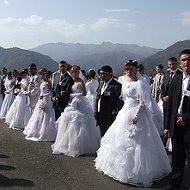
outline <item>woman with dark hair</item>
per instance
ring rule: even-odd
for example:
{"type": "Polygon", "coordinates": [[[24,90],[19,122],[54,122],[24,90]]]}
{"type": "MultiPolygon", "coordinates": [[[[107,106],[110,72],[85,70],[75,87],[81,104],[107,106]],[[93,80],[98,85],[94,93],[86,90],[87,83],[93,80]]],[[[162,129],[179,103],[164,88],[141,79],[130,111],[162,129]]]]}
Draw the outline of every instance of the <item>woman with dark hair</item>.
{"type": "Polygon", "coordinates": [[[16,90],[17,95],[14,100],[14,101],[9,110],[7,114],[6,113],[6,118],[5,122],[9,125],[9,128],[18,129],[24,129],[24,128],[27,124],[31,116],[31,113],[29,108],[27,104],[27,98],[28,100],[27,93],[28,93],[27,90],[29,82],[29,78],[28,74],[25,71],[21,71],[19,75],[20,78],[21,76],[21,80],[17,85],[17,92],[16,90]]]}
{"type": "Polygon", "coordinates": [[[51,92],[52,86],[48,76],[47,71],[47,70],[43,68],[38,71],[39,75],[41,75],[40,94],[39,98],[36,105],[33,113],[28,123],[23,132],[23,133],[26,137],[27,140],[38,141],[55,141],[57,130],[55,126],[55,116],[53,108],[52,109],[51,92]]]}
{"type": "Polygon", "coordinates": [[[150,79],[149,78],[144,72],[145,68],[144,70],[144,65],[143,64],[139,64],[138,67],[138,71],[141,75],[147,82],[150,86],[150,79]]]}
{"type": "Polygon", "coordinates": [[[117,115],[115,120],[109,128],[101,140],[101,146],[97,152],[97,157],[95,160],[95,166],[98,171],[115,179],[123,183],[131,184],[136,186],[149,187],[153,184],[153,181],[168,175],[171,171],[169,160],[156,127],[152,119],[151,113],[149,109],[150,98],[151,94],[149,85],[147,83],[137,71],[137,63],[131,62],[126,65],[126,75],[122,87],[122,96],[124,101],[124,105],[117,115]]]}
{"type": "Polygon", "coordinates": [[[1,119],[5,119],[5,117],[10,107],[14,100],[14,92],[15,80],[13,79],[12,72],[8,72],[6,75],[4,84],[5,88],[5,97],[4,97],[0,112],[0,117],[1,119]]]}
{"type": "Polygon", "coordinates": [[[97,91],[99,84],[98,80],[95,79],[96,74],[95,70],[91,69],[90,69],[87,74],[88,78],[88,80],[85,85],[86,87],[87,93],[86,97],[87,97],[89,101],[91,106],[92,106],[92,107],[95,112],[95,107],[96,101],[97,91]]]}

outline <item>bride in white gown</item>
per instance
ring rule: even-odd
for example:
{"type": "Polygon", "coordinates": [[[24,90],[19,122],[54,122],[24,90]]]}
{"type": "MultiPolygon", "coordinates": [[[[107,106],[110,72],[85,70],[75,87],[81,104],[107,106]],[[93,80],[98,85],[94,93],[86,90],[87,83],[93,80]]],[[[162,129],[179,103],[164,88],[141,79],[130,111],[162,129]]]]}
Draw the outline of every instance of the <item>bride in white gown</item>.
{"type": "Polygon", "coordinates": [[[95,79],[96,74],[95,70],[91,69],[88,72],[88,80],[85,84],[87,92],[86,98],[87,97],[89,101],[91,106],[92,106],[92,107],[95,112],[95,105],[96,101],[97,91],[99,84],[98,80],[95,79]]]}
{"type": "Polygon", "coordinates": [[[85,85],[82,79],[79,78],[79,69],[77,66],[73,66],[71,70],[72,77],[74,78],[74,84],[72,88],[71,101],[62,113],[56,122],[57,123],[58,131],[55,143],[52,146],[53,154],[60,154],[62,153],[69,156],[77,157],[77,156],[96,152],[100,145],[100,131],[98,127],[96,127],[96,123],[93,110],[89,103],[87,98],[83,96],[87,95],[86,94],[85,85]]]}
{"type": "Polygon", "coordinates": [[[21,70],[20,75],[22,79],[19,83],[20,89],[17,90],[17,94],[18,93],[14,101],[6,115],[5,124],[6,122],[9,126],[9,128],[16,129],[24,129],[24,128],[27,124],[31,116],[30,110],[28,106],[27,105],[27,90],[29,82],[29,78],[26,72],[21,70]]]}
{"type": "Polygon", "coordinates": [[[47,75],[47,70],[43,68],[39,70],[39,74],[43,77],[42,78],[40,86],[40,95],[37,103],[30,119],[28,123],[23,132],[23,133],[26,137],[27,140],[38,141],[55,141],[57,130],[55,126],[55,118],[54,109],[52,108],[52,104],[51,97],[52,97],[51,93],[51,89],[52,89],[48,74],[47,75]]]}
{"type": "Polygon", "coordinates": [[[12,72],[8,72],[6,77],[5,79],[5,83],[4,83],[6,91],[5,92],[5,96],[3,100],[0,112],[0,117],[1,119],[5,119],[5,117],[10,108],[10,107],[14,100],[14,91],[15,81],[12,76],[12,72]]]}
{"type": "Polygon", "coordinates": [[[152,118],[151,112],[148,107],[150,102],[150,95],[149,87],[139,74],[137,77],[137,71],[136,64],[130,63],[127,69],[127,75],[124,80],[125,80],[122,87],[122,94],[124,101],[124,105],[118,114],[114,122],[101,140],[101,146],[97,152],[97,157],[95,160],[95,166],[97,170],[123,183],[126,183],[138,186],[150,187],[153,183],[153,181],[168,175],[171,171],[169,160],[158,132],[152,118]]]}

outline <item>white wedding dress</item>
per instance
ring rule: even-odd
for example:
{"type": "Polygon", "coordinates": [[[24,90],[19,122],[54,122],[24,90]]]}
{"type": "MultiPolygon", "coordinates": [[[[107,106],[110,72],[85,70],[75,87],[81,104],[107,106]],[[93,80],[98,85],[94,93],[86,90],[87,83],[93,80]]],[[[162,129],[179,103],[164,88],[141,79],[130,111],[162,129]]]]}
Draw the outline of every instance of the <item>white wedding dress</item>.
{"type": "Polygon", "coordinates": [[[23,133],[26,137],[27,140],[38,141],[55,141],[57,130],[55,126],[55,116],[54,111],[52,107],[51,95],[51,91],[49,90],[48,83],[46,82],[42,82],[40,86],[40,96],[43,96],[43,99],[39,99],[37,103],[30,119],[28,123],[23,132],[23,133]]]}
{"type": "Polygon", "coordinates": [[[138,81],[130,82],[127,79],[123,84],[122,90],[122,94],[124,101],[124,106],[119,112],[115,120],[101,140],[101,146],[97,152],[97,157],[95,160],[95,166],[98,171],[103,173],[123,183],[126,183],[138,186],[150,187],[154,181],[168,175],[171,171],[169,160],[158,132],[156,127],[153,121],[151,112],[148,108],[151,100],[150,99],[149,86],[145,83],[143,79],[138,79],[138,81]],[[132,124],[132,120],[136,117],[137,119],[137,124],[132,124]]]}
{"type": "Polygon", "coordinates": [[[14,101],[6,115],[5,120],[5,124],[6,122],[9,126],[9,128],[16,129],[24,129],[24,128],[27,124],[31,116],[31,113],[29,108],[27,105],[27,98],[28,100],[27,93],[28,83],[29,81],[27,76],[21,80],[20,83],[20,87],[21,87],[20,91],[14,100],[14,101]]]}
{"type": "Polygon", "coordinates": [[[62,153],[69,156],[77,157],[77,156],[96,152],[100,145],[100,131],[98,127],[96,127],[96,123],[93,110],[90,105],[87,98],[83,96],[80,83],[75,82],[72,88],[73,93],[71,94],[72,100],[61,114],[61,115],[56,122],[57,123],[58,131],[55,143],[52,146],[53,154],[60,154],[62,153]]]}
{"type": "Polygon", "coordinates": [[[15,81],[14,79],[9,79],[6,77],[4,85],[5,85],[5,90],[6,88],[5,95],[5,96],[3,100],[0,112],[0,117],[1,119],[5,119],[5,117],[8,111],[14,100],[14,91],[13,93],[14,89],[15,81]]]}
{"type": "Polygon", "coordinates": [[[96,101],[97,91],[99,84],[98,80],[94,79],[91,80],[87,82],[86,82],[85,86],[86,86],[87,93],[86,97],[88,98],[90,104],[94,111],[95,111],[95,105],[96,101]]]}

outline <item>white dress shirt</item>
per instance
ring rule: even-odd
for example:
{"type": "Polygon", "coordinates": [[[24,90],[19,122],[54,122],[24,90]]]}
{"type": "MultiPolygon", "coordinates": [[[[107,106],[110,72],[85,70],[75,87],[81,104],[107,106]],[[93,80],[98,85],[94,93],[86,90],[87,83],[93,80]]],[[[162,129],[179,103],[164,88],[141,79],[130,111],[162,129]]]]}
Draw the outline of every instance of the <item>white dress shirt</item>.
{"type": "Polygon", "coordinates": [[[182,110],[183,100],[185,95],[188,96],[190,96],[190,91],[187,90],[188,87],[190,83],[190,75],[185,76],[183,73],[182,89],[182,97],[180,103],[180,105],[178,109],[178,114],[181,115],[182,114],[182,110]]]}
{"type": "MultiPolygon", "coordinates": [[[[101,95],[102,95],[108,86],[110,82],[111,82],[113,78],[109,79],[111,80],[105,81],[104,82],[104,83],[101,89],[101,95]]],[[[98,113],[100,111],[100,107],[101,97],[98,102],[98,113]]]]}

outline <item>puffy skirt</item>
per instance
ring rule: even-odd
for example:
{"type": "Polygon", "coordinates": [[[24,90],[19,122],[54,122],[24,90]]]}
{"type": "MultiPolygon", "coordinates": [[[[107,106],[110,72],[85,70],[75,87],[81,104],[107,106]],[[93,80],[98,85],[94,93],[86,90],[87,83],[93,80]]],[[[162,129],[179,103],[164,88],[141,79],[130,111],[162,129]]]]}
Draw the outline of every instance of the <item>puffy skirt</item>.
{"type": "Polygon", "coordinates": [[[96,96],[96,94],[88,93],[87,93],[86,97],[87,97],[91,106],[93,110],[94,112],[95,110],[96,96]]]}
{"type": "Polygon", "coordinates": [[[132,106],[129,104],[124,104],[123,108],[119,112],[115,120],[101,140],[101,146],[97,152],[97,157],[95,160],[95,166],[98,171],[111,177],[123,183],[131,184],[137,186],[141,186],[148,187],[152,185],[153,181],[161,178],[168,175],[171,171],[171,168],[168,157],[162,143],[161,139],[154,123],[151,116],[149,109],[145,107],[141,110],[139,115],[137,125],[131,124],[132,119],[134,119],[134,116],[137,111],[137,106],[132,106]]]}
{"type": "Polygon", "coordinates": [[[25,94],[21,93],[19,93],[14,100],[14,101],[6,115],[5,120],[5,124],[6,122],[9,126],[9,128],[18,129],[24,129],[24,128],[27,124],[31,116],[30,110],[28,106],[27,105],[27,98],[25,94]]]}
{"type": "Polygon", "coordinates": [[[23,132],[24,135],[26,135],[26,139],[28,140],[37,141],[55,141],[57,130],[55,126],[55,118],[54,111],[52,107],[52,103],[50,97],[45,98],[47,99],[39,99],[37,103],[33,113],[28,123],[23,132]]]}
{"type": "Polygon", "coordinates": [[[161,99],[158,103],[153,99],[152,95],[151,97],[149,107],[150,113],[151,111],[153,121],[161,137],[162,135],[163,137],[164,125],[163,110],[163,102],[161,99]]]}
{"type": "Polygon", "coordinates": [[[0,112],[0,117],[1,119],[5,119],[5,117],[10,107],[14,100],[14,97],[13,92],[8,93],[10,94],[6,94],[3,100],[0,112]]]}
{"type": "Polygon", "coordinates": [[[76,157],[80,155],[91,153],[96,153],[96,152],[100,145],[100,131],[98,127],[96,127],[96,122],[94,116],[93,110],[90,105],[87,98],[82,96],[78,97],[73,98],[71,103],[66,107],[64,111],[61,115],[56,122],[58,129],[58,131],[55,143],[52,146],[53,154],[60,154],[62,153],[66,155],[76,157]]]}

